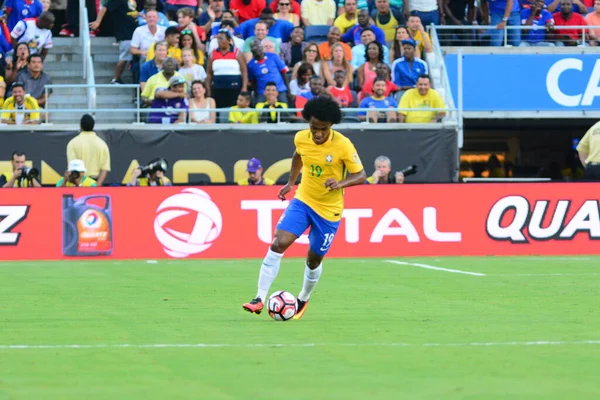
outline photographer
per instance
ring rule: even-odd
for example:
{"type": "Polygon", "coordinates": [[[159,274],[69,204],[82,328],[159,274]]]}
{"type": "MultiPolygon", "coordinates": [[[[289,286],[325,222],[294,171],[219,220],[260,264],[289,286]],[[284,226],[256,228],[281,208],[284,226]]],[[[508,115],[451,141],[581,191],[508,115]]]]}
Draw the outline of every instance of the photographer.
{"type": "Polygon", "coordinates": [[[95,180],[85,175],[86,169],[83,160],[74,159],[69,162],[67,171],[65,171],[64,177],[60,179],[56,185],[56,187],[96,187],[97,185],[95,180]]]}
{"type": "Polygon", "coordinates": [[[373,175],[367,179],[367,183],[372,184],[400,184],[404,183],[405,177],[416,173],[417,169],[415,165],[410,166],[400,171],[392,172],[391,167],[391,162],[389,158],[383,155],[376,158],[374,163],[375,171],[373,175]]]}
{"type": "Polygon", "coordinates": [[[171,181],[164,175],[168,168],[168,162],[163,158],[158,158],[153,160],[147,165],[143,167],[139,167],[132,171],[131,181],[126,186],[172,186],[171,181]]]}
{"type": "Polygon", "coordinates": [[[5,174],[0,176],[0,187],[4,188],[15,187],[42,187],[38,180],[39,172],[36,168],[30,168],[25,165],[26,161],[26,155],[24,152],[14,151],[12,154],[11,161],[13,170],[12,174],[5,174]]]}

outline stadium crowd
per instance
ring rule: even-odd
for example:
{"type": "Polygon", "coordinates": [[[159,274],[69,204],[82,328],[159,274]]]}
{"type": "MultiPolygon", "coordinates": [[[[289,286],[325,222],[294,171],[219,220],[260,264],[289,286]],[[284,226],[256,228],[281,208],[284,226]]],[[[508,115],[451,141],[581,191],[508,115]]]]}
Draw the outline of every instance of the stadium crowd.
{"type": "MultiPolygon", "coordinates": [[[[540,29],[508,31],[508,42],[513,45],[532,46],[599,45],[600,30],[590,29],[583,40],[581,30],[559,28],[566,25],[600,25],[600,0],[507,0],[489,1],[459,0],[341,0],[336,4],[333,0],[226,0],[209,0],[208,5],[195,0],[101,0],[95,2],[88,0],[86,4],[91,36],[114,36],[119,44],[119,58],[112,83],[122,84],[125,71],[131,71],[134,82],[140,83],[143,107],[170,109],[148,115],[148,123],[211,123],[220,122],[245,123],[299,121],[299,113],[273,111],[302,107],[307,100],[319,95],[333,96],[342,107],[366,109],[347,116],[354,121],[424,123],[440,121],[445,114],[427,109],[445,108],[444,101],[431,84],[427,59],[434,47],[425,27],[431,24],[456,26],[467,25],[495,25],[496,29],[478,30],[440,29],[441,45],[502,45],[505,26],[534,26],[540,29]],[[226,109],[227,113],[208,111],[216,107],[226,109]],[[247,111],[248,107],[257,110],[274,110],[270,112],[247,111]],[[386,112],[368,111],[373,108],[390,110],[386,112]]],[[[74,37],[78,32],[79,1],[4,0],[0,17],[0,101],[3,124],[40,124],[42,114],[18,112],[43,108],[46,102],[44,86],[53,81],[43,70],[44,59],[52,47],[53,30],[61,36],[74,37]],[[65,21],[55,28],[55,20],[65,21]]]]}

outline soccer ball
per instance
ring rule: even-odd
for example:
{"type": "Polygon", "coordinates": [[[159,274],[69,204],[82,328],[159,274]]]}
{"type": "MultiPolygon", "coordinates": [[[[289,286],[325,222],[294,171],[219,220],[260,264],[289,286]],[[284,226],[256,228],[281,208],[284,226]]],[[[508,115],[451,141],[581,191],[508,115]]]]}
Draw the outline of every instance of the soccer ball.
{"type": "Polygon", "coordinates": [[[292,294],[286,291],[277,291],[270,296],[267,302],[267,307],[269,314],[274,320],[279,321],[286,321],[292,318],[296,313],[297,308],[297,304],[296,297],[292,294]]]}

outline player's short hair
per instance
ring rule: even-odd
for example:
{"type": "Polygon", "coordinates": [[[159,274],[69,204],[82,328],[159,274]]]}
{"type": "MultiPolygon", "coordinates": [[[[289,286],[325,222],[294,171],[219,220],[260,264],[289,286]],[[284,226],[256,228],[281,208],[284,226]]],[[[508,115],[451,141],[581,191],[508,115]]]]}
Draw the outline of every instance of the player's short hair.
{"type": "Polygon", "coordinates": [[[92,131],[94,128],[95,123],[94,119],[91,115],[87,114],[84,114],[81,119],[80,122],[80,126],[82,131],[92,131]]]}
{"type": "Polygon", "coordinates": [[[302,112],[303,118],[307,121],[314,117],[316,119],[334,124],[340,123],[342,119],[342,113],[338,103],[333,98],[324,95],[320,95],[310,100],[306,103],[302,112]]]}
{"type": "Polygon", "coordinates": [[[382,162],[386,162],[391,169],[391,160],[387,157],[383,155],[381,155],[376,158],[374,162],[374,167],[377,168],[377,163],[382,162]]]}

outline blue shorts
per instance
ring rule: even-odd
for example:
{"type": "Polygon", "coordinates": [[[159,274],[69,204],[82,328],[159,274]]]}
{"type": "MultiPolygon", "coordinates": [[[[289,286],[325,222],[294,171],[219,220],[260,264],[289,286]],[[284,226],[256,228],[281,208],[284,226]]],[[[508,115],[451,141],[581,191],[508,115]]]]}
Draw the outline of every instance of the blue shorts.
{"type": "Polygon", "coordinates": [[[335,222],[329,221],[320,216],[306,204],[297,199],[292,199],[278,223],[276,229],[290,232],[299,237],[304,233],[309,226],[311,227],[309,238],[310,249],[318,255],[323,256],[327,253],[331,245],[340,223],[339,221],[335,222]]]}

